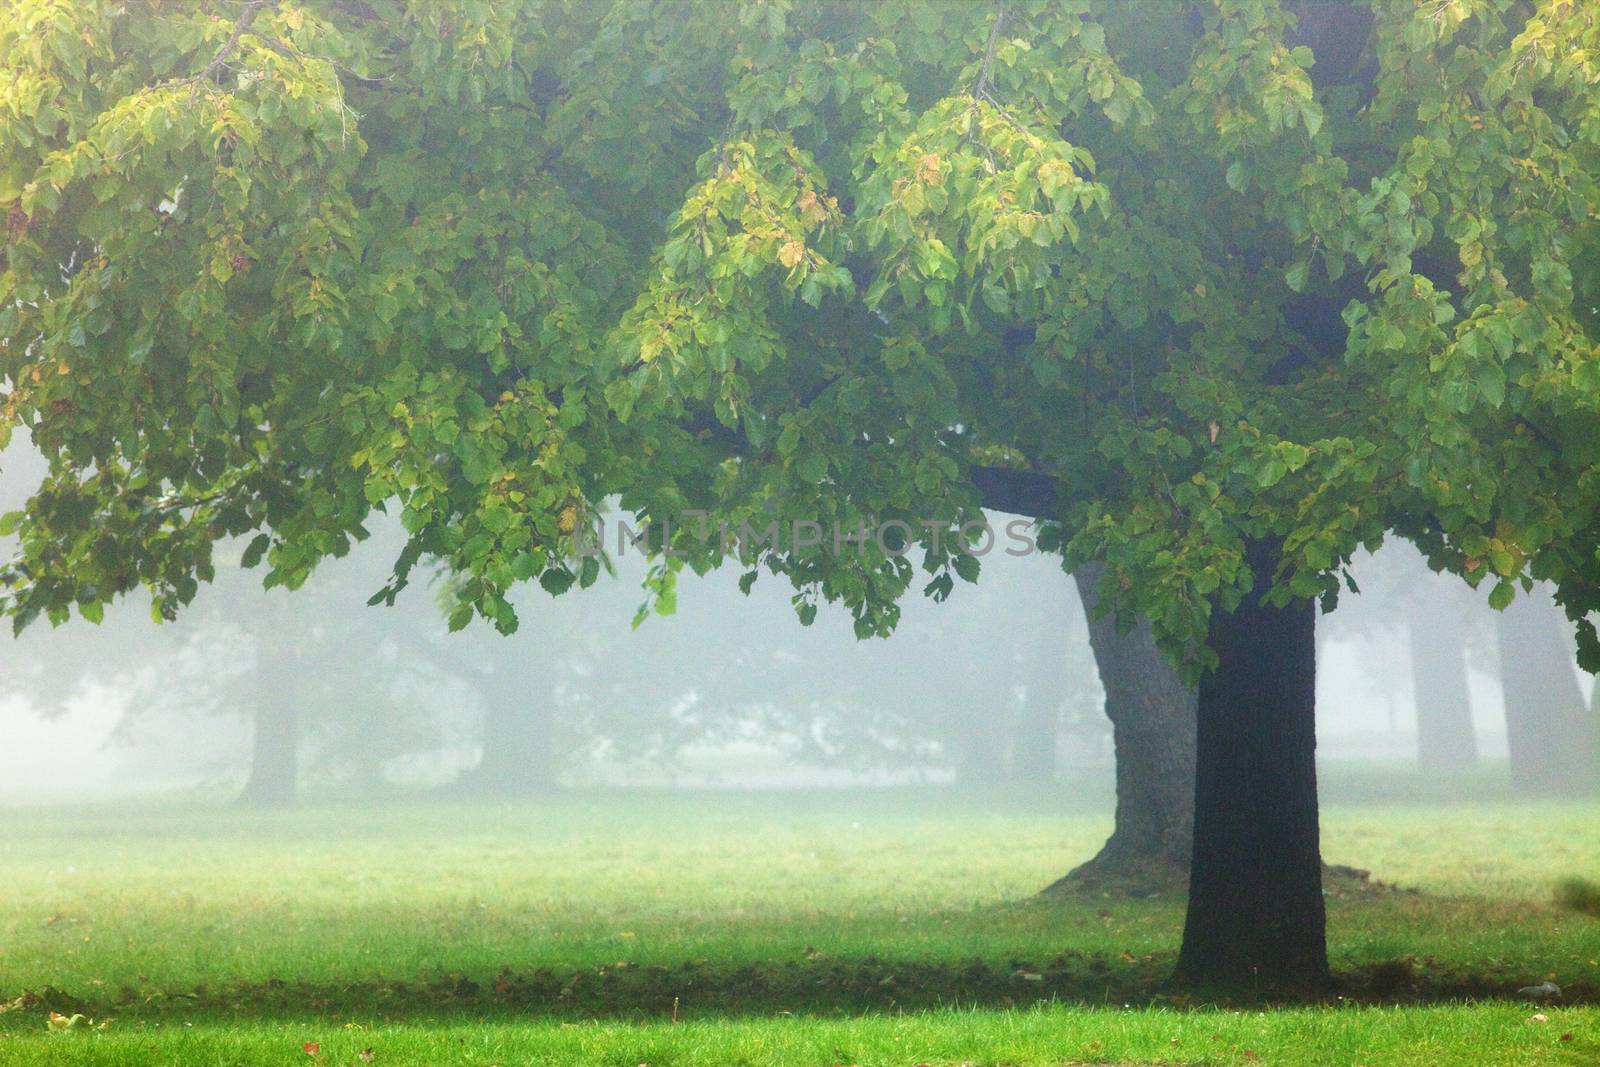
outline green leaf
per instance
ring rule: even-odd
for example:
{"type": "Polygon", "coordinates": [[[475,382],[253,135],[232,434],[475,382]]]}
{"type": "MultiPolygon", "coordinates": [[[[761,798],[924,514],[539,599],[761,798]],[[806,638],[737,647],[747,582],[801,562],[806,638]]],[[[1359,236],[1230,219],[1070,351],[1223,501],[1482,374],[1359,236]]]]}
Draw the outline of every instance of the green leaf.
{"type": "Polygon", "coordinates": [[[1489,606],[1496,611],[1503,610],[1512,603],[1515,596],[1515,583],[1506,579],[1501,579],[1497,584],[1488,597],[1489,606]]]}
{"type": "Polygon", "coordinates": [[[826,476],[828,466],[826,457],[816,452],[811,452],[802,457],[795,465],[795,471],[798,477],[807,483],[816,484],[821,483],[826,476]]]}
{"type": "Polygon", "coordinates": [[[547,569],[539,576],[539,583],[544,590],[554,596],[563,594],[570,589],[576,580],[575,576],[569,571],[561,569],[547,569]]]}
{"type": "Polygon", "coordinates": [[[241,557],[241,568],[250,570],[259,564],[270,544],[270,537],[267,533],[257,534],[246,548],[241,557]]]}
{"type": "Polygon", "coordinates": [[[971,583],[977,583],[981,569],[981,562],[977,557],[967,554],[957,554],[952,559],[952,565],[957,574],[965,581],[971,583]]]}
{"type": "Polygon", "coordinates": [[[1286,272],[1284,276],[1286,283],[1291,290],[1297,293],[1303,293],[1308,286],[1310,275],[1310,259],[1294,263],[1286,272]]]}
{"type": "Polygon", "coordinates": [[[1288,473],[1288,467],[1281,459],[1273,458],[1263,463],[1258,469],[1256,482],[1259,487],[1264,489],[1272,487],[1282,480],[1288,473]]]}
{"type": "Polygon", "coordinates": [[[1478,376],[1477,382],[1481,395],[1488,404],[1497,408],[1503,404],[1505,397],[1506,382],[1504,369],[1495,364],[1488,364],[1483,367],[1478,376]]]}

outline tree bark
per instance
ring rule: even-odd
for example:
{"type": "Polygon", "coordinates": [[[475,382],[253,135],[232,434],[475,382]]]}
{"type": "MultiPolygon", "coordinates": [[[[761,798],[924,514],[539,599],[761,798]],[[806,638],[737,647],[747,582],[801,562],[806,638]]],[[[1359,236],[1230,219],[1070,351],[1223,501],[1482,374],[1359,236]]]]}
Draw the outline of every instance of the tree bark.
{"type": "Polygon", "coordinates": [[[1148,620],[1141,620],[1129,633],[1119,633],[1113,616],[1095,617],[1094,610],[1105,565],[1097,563],[1080,567],[1074,576],[1088,619],[1091,646],[1105,692],[1105,711],[1113,726],[1116,784],[1116,812],[1113,833],[1096,856],[1073,870],[1045,891],[1115,887],[1136,893],[1180,886],[1187,875],[1192,846],[1195,787],[1196,697],[1156,645],[1148,620]]]}
{"type": "Polygon", "coordinates": [[[285,807],[296,803],[299,766],[300,712],[297,686],[298,662],[292,635],[280,632],[263,634],[257,642],[256,695],[253,717],[252,759],[250,777],[236,800],[242,805],[257,807],[285,807]]]}
{"type": "Polygon", "coordinates": [[[1429,598],[1410,610],[1408,623],[1414,703],[1416,712],[1418,766],[1423,770],[1446,771],[1476,767],[1479,758],[1470,702],[1465,644],[1467,637],[1463,621],[1455,605],[1429,598]]]}
{"type": "Polygon", "coordinates": [[[1519,792],[1547,795],[1581,795],[1594,791],[1597,775],[1597,732],[1595,720],[1583,699],[1569,645],[1565,617],[1544,587],[1536,587],[1530,594],[1520,592],[1497,620],[1511,775],[1519,792]]]}
{"type": "Polygon", "coordinates": [[[469,791],[497,795],[530,795],[549,791],[554,787],[553,722],[548,704],[535,696],[526,678],[506,670],[480,676],[480,691],[486,703],[482,757],[478,765],[461,778],[460,786],[469,791]]]}
{"type": "Polygon", "coordinates": [[[1259,994],[1319,992],[1332,985],[1326,951],[1315,763],[1315,606],[1302,600],[1281,609],[1262,605],[1259,600],[1271,583],[1277,556],[1275,544],[1250,541],[1246,553],[1256,584],[1235,612],[1212,615],[1210,640],[1221,664],[1202,678],[1198,694],[1196,805],[1188,909],[1174,985],[1209,992],[1259,994]]]}

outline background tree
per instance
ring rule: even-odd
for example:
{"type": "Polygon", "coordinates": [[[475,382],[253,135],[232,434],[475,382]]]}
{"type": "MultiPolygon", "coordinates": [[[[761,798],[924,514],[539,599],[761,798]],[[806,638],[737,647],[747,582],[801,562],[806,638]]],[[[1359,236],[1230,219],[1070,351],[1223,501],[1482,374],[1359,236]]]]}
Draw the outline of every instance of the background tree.
{"type": "Polygon", "coordinates": [[[1499,667],[1505,706],[1508,750],[1512,780],[1519,791],[1538,794],[1586,795],[1600,786],[1600,725],[1579,688],[1567,629],[1546,588],[1538,587],[1516,600],[1498,616],[1499,667]]]}
{"type": "Polygon", "coordinates": [[[1116,888],[1148,893],[1186,881],[1193,849],[1196,694],[1158,650],[1148,621],[1142,620],[1128,633],[1119,632],[1114,616],[1097,614],[1094,607],[1104,567],[1084,563],[1074,575],[1088,614],[1090,635],[1105,692],[1104,710],[1113,725],[1117,782],[1116,820],[1113,833],[1097,855],[1046,889],[1050,892],[1079,887],[1094,889],[1116,888]]]}
{"type": "Polygon", "coordinates": [[[1358,610],[1333,616],[1320,635],[1330,640],[1360,641],[1370,643],[1364,655],[1364,672],[1370,684],[1370,699],[1394,701],[1396,690],[1409,690],[1414,715],[1417,765],[1428,772],[1462,771],[1478,765],[1478,745],[1470,695],[1469,663],[1482,669],[1491,665],[1489,622],[1493,616],[1469,588],[1452,576],[1433,574],[1412,547],[1400,542],[1358,561],[1352,569],[1363,593],[1358,610]],[[1403,660],[1378,653],[1378,645],[1402,646],[1407,650],[1403,660]]]}

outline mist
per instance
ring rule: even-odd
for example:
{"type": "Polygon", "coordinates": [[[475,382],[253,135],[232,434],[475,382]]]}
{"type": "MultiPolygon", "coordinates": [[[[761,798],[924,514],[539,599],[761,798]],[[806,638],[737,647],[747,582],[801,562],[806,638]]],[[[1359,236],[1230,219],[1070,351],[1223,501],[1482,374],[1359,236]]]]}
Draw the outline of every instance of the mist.
{"type": "MultiPolygon", "coordinates": [[[[218,546],[218,574],[175,623],[154,623],[137,597],[109,609],[102,625],[36,623],[16,641],[4,701],[15,732],[0,759],[5,798],[14,802],[174,790],[212,803],[237,794],[275,804],[323,797],[361,804],[476,787],[513,793],[586,786],[792,788],[941,783],[971,786],[1064,784],[1109,797],[1115,758],[1082,602],[1054,556],[989,552],[978,584],[959,583],[946,602],[908,595],[895,639],[857,641],[845,611],[823,603],[812,626],[798,625],[788,586],[766,574],[743,594],[731,569],[679,576],[676,614],[635,620],[650,562],[640,547],[607,545],[611,569],[593,589],[553,598],[534,588],[519,594],[520,632],[503,637],[481,622],[447,634],[437,577],[413,583],[393,607],[367,606],[404,539],[397,522],[376,516],[371,537],[342,559],[327,561],[301,591],[262,590],[257,574],[239,569],[240,544],[218,546]]],[[[1580,737],[1594,682],[1577,668],[1569,632],[1547,594],[1526,598],[1502,615],[1458,578],[1431,573],[1418,551],[1399,541],[1353,563],[1356,586],[1320,624],[1318,643],[1318,758],[1325,766],[1376,767],[1394,775],[1396,796],[1425,785],[1411,772],[1464,772],[1540,791],[1583,771],[1560,763],[1580,737]],[[1534,710],[1513,724],[1520,763],[1511,767],[1506,698],[1514,691],[1534,710]]],[[[24,440],[4,453],[3,511],[22,506],[44,466],[24,440]]]]}

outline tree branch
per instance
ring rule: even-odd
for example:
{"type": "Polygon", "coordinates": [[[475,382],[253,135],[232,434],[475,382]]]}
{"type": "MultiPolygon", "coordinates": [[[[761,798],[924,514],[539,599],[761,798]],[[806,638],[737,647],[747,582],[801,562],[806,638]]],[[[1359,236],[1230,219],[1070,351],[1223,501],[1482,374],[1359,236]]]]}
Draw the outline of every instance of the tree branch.
{"type": "Polygon", "coordinates": [[[977,466],[970,469],[969,474],[972,482],[980,494],[982,506],[989,509],[1036,519],[1053,519],[1058,502],[1055,478],[1037,472],[1003,468],[977,466]]]}
{"type": "Polygon", "coordinates": [[[235,23],[231,34],[201,72],[195,79],[195,93],[203,82],[216,80],[228,58],[236,48],[240,39],[254,21],[260,10],[276,0],[248,0],[235,23]]]}
{"type": "Polygon", "coordinates": [[[978,78],[971,95],[977,100],[987,96],[992,65],[999,37],[1008,14],[1005,4],[1001,3],[998,7],[987,43],[978,78]]]}

